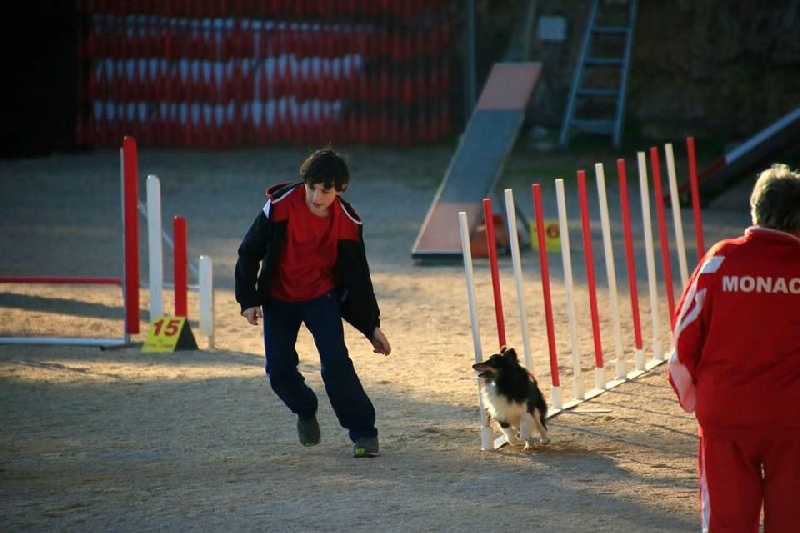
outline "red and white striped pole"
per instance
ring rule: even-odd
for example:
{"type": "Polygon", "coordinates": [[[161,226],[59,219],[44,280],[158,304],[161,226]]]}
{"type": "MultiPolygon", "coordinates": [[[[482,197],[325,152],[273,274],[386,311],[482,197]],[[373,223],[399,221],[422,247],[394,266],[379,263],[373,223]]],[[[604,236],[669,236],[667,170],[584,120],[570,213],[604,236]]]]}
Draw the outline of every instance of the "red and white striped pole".
{"type": "Polygon", "coordinates": [[[534,204],[541,277],[549,353],[549,358],[552,388],[551,395],[552,404],[554,409],[561,409],[563,405],[560,386],[560,376],[555,336],[555,332],[551,296],[549,270],[547,255],[544,222],[540,184],[536,183],[531,185],[534,204]]]}

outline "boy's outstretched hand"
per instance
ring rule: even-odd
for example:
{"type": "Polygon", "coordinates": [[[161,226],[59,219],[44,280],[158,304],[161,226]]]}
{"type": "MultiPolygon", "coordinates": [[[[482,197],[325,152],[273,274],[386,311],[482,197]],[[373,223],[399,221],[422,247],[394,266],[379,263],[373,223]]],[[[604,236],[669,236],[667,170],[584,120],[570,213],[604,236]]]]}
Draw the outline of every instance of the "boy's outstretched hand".
{"type": "Polygon", "coordinates": [[[251,325],[258,325],[259,319],[262,315],[262,311],[261,311],[260,307],[252,307],[244,310],[242,314],[251,325]]]}
{"type": "Polygon", "coordinates": [[[373,352],[383,354],[388,356],[391,351],[391,347],[388,340],[384,334],[380,329],[376,327],[374,333],[371,343],[373,347],[373,352]]]}

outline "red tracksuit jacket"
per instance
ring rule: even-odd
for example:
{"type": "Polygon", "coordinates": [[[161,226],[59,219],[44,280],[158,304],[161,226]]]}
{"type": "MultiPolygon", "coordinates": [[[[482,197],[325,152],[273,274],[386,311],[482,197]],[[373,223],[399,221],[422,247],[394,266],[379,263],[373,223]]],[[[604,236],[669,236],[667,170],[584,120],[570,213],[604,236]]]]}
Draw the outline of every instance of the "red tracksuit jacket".
{"type": "Polygon", "coordinates": [[[786,233],[752,226],[739,238],[720,241],[711,248],[692,275],[678,305],[674,319],[674,349],[669,362],[670,382],[686,412],[694,412],[704,435],[734,438],[751,435],[755,429],[762,435],[800,435],[800,238],[786,233]]]}

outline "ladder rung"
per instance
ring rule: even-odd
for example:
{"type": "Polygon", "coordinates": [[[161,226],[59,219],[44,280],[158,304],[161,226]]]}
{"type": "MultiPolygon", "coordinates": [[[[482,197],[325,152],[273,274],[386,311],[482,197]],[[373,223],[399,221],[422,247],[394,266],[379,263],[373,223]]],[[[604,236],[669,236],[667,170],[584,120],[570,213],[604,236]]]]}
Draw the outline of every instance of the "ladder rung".
{"type": "Polygon", "coordinates": [[[616,58],[593,58],[589,57],[584,59],[584,63],[588,65],[603,66],[624,66],[624,60],[616,58]]]}
{"type": "Polygon", "coordinates": [[[589,119],[573,119],[571,122],[572,125],[584,131],[599,133],[613,133],[616,125],[615,120],[589,119]]]}
{"type": "Polygon", "coordinates": [[[626,35],[630,33],[630,27],[600,26],[595,26],[591,29],[593,33],[607,35],[626,35]]]}
{"type": "Polygon", "coordinates": [[[579,88],[576,93],[579,96],[590,96],[607,97],[611,97],[615,98],[620,96],[620,89],[603,89],[583,88],[579,88]]]}

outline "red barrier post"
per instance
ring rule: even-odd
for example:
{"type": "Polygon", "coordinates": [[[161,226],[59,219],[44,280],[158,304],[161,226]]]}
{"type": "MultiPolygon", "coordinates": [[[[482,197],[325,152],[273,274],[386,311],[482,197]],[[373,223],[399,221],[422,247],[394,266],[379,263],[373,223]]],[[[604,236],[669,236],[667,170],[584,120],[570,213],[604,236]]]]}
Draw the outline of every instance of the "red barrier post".
{"type": "MultiPolygon", "coordinates": [[[[590,302],[590,312],[595,354],[595,370],[603,370],[604,362],[600,330],[595,278],[593,252],[591,242],[591,231],[589,215],[589,208],[586,184],[585,170],[578,170],[577,174],[581,211],[581,217],[585,258],[585,264],[590,302]]],[[[600,389],[605,388],[605,378],[596,372],[596,388],[600,389]]]]}
{"type": "Polygon", "coordinates": [[[550,363],[551,381],[553,387],[560,387],[560,377],[558,363],[550,287],[549,269],[548,265],[545,235],[544,220],[541,196],[541,185],[537,183],[532,185],[532,189],[535,212],[535,217],[537,232],[537,239],[539,250],[539,256],[543,294],[550,363]]]}
{"type": "MultiPolygon", "coordinates": [[[[668,299],[670,323],[672,326],[672,319],[675,309],[675,301],[672,276],[671,271],[669,241],[666,226],[664,207],[663,202],[656,201],[656,208],[659,227],[662,260],[665,283],[668,299]]],[[[657,147],[650,147],[651,168],[653,175],[654,187],[658,199],[663,195],[662,190],[660,168],[660,161],[657,147]]]]}
{"type": "Polygon", "coordinates": [[[126,334],[138,334],[140,330],[139,311],[140,303],[139,234],[138,211],[138,160],[136,140],[131,136],[127,135],[123,137],[122,158],[123,202],[124,260],[124,267],[126,334]]]}
{"type": "Polygon", "coordinates": [[[499,275],[493,212],[491,199],[485,198],[483,201],[486,233],[488,252],[490,263],[490,269],[493,289],[498,337],[500,348],[506,346],[506,340],[503,309],[499,275]]]}
{"type": "Polygon", "coordinates": [[[617,168],[620,191],[621,210],[624,233],[630,297],[634,330],[634,339],[637,358],[636,363],[637,370],[644,370],[643,344],[642,338],[635,263],[630,220],[630,208],[626,176],[625,159],[617,159],[617,168]]]}
{"type": "Polygon", "coordinates": [[[687,154],[689,167],[692,204],[694,216],[695,230],[698,253],[698,262],[704,257],[705,253],[700,207],[699,188],[696,164],[695,141],[693,137],[687,137],[687,154]]]}
{"type": "Polygon", "coordinates": [[[174,270],[175,316],[180,317],[188,317],[188,270],[187,247],[187,231],[185,218],[181,216],[175,216],[173,223],[174,247],[174,270]]]}

